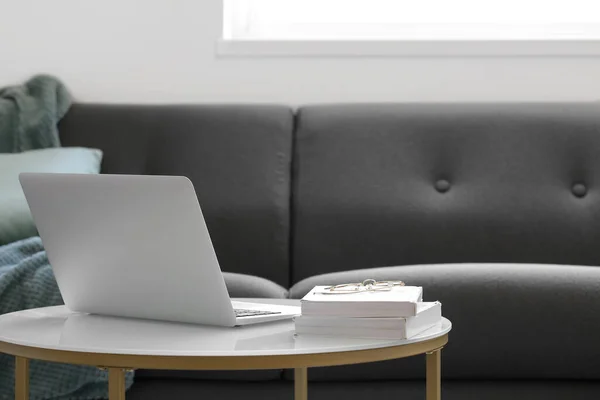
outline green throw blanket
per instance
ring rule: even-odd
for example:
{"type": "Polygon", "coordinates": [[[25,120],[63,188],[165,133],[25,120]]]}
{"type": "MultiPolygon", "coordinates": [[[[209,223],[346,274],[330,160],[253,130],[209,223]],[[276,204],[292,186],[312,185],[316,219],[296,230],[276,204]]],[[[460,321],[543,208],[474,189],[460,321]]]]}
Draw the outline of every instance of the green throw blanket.
{"type": "Polygon", "coordinates": [[[53,77],[45,75],[40,75],[32,78],[23,85],[7,87],[0,90],[0,153],[16,153],[29,150],[53,147],[60,147],[60,142],[57,126],[60,119],[66,114],[71,104],[71,97],[67,89],[60,81],[53,77]]]}
{"type": "MultiPolygon", "coordinates": [[[[34,237],[0,247],[0,315],[20,310],[63,304],[53,273],[39,237],[34,237]]],[[[107,373],[95,368],[36,361],[32,361],[30,367],[30,400],[37,400],[86,400],[107,398],[107,373]]],[[[14,357],[0,354],[0,400],[14,400],[14,357]]],[[[133,373],[128,373],[127,378],[127,388],[133,383],[133,373]]]]}

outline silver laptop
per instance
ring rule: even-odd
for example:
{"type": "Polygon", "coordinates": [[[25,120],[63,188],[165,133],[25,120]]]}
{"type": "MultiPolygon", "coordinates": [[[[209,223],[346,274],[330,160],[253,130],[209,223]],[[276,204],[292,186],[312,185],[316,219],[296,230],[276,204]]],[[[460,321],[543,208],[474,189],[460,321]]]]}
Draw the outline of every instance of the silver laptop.
{"type": "Polygon", "coordinates": [[[118,316],[226,326],[244,325],[290,318],[300,313],[299,307],[234,302],[230,299],[198,200],[192,182],[185,177],[22,173],[19,178],[52,267],[66,306],[73,311],[118,316]]]}

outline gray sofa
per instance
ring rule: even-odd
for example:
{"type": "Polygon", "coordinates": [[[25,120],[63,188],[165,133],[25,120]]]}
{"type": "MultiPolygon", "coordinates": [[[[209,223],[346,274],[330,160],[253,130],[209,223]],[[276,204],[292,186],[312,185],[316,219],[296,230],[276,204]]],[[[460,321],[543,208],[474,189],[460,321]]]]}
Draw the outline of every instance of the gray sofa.
{"type": "MultiPolygon", "coordinates": [[[[454,322],[449,344],[443,354],[443,399],[587,399],[600,397],[600,194],[600,107],[596,104],[426,104],[308,106],[293,110],[284,106],[239,105],[147,106],[76,104],[60,124],[63,145],[95,147],[104,150],[103,173],[186,175],[194,182],[232,297],[302,297],[313,285],[357,281],[367,278],[402,280],[425,288],[425,299],[442,301],[444,314],[454,322]]],[[[235,372],[139,371],[128,399],[293,399],[290,370],[235,372]]],[[[310,399],[424,398],[424,357],[379,363],[309,370],[310,399]]]]}

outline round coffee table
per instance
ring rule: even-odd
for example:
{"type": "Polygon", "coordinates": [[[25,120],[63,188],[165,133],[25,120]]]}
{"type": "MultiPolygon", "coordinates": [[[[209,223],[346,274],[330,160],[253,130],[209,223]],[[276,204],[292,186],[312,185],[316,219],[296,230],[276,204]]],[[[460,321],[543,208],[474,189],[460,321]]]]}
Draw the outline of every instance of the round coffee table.
{"type": "MultiPolygon", "coordinates": [[[[109,370],[109,400],[125,400],[125,371],[133,369],[215,370],[295,369],[295,400],[307,400],[307,368],[373,362],[426,354],[426,386],[427,400],[439,400],[441,396],[441,349],[447,342],[451,324],[446,318],[439,325],[409,340],[362,339],[311,335],[295,335],[293,322],[289,320],[232,328],[225,328],[129,319],[74,313],[63,306],[28,310],[0,316],[0,352],[16,356],[15,373],[15,400],[29,400],[29,360],[33,359],[63,363],[97,366],[109,370]]],[[[269,302],[298,306],[298,300],[272,300],[244,299],[244,301],[269,302]]]]}

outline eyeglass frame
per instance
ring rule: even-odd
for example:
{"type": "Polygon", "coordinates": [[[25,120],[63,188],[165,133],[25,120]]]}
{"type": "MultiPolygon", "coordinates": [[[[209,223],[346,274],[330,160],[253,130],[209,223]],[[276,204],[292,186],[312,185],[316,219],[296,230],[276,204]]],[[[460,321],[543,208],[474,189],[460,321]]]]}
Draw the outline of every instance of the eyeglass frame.
{"type": "Polygon", "coordinates": [[[391,291],[394,287],[406,285],[403,281],[377,281],[373,279],[367,279],[362,282],[342,284],[326,287],[321,294],[331,295],[334,294],[351,294],[365,292],[372,292],[391,291]]]}

